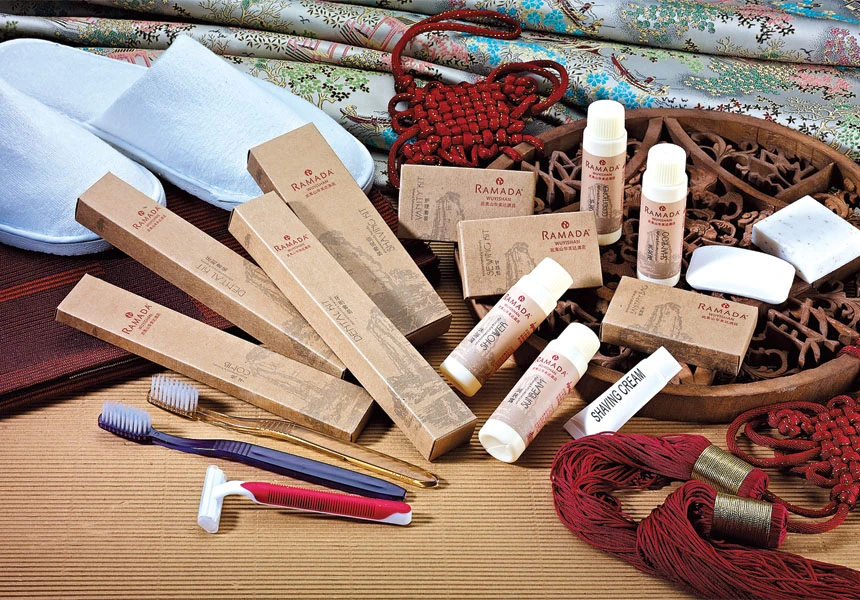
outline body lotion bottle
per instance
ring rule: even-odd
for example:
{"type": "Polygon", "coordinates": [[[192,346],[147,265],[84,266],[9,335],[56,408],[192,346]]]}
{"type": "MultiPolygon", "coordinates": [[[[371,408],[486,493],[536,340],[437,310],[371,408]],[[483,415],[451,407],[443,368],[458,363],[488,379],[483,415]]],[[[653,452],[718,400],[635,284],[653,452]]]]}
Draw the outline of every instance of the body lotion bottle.
{"type": "Polygon", "coordinates": [[[498,460],[510,463],[515,462],[552,416],[585,372],[591,359],[599,349],[600,341],[596,334],[582,323],[569,324],[558,338],[550,342],[528,369],[480,430],[479,441],[488,453],[498,460]]]}
{"type": "Polygon", "coordinates": [[[558,300],[569,287],[573,281],[568,272],[555,261],[545,257],[531,272],[520,278],[442,363],[440,369],[454,387],[468,397],[473,396],[482,386],[485,380],[491,376],[532,333],[555,307],[558,300]]]}
{"type": "Polygon", "coordinates": [[[637,277],[642,280],[669,286],[678,284],[681,272],[687,195],[686,154],[682,148],[673,144],[659,144],[652,147],[648,153],[646,169],[642,178],[637,260],[637,277]]]}

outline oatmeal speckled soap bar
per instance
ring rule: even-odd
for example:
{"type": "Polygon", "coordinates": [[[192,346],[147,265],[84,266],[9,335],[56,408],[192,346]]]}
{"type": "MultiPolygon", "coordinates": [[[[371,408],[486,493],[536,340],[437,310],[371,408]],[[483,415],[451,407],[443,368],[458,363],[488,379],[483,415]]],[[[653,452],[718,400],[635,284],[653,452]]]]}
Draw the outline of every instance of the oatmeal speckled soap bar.
{"type": "Polygon", "coordinates": [[[850,263],[860,257],[860,231],[845,220],[829,210],[810,196],[805,196],[754,225],[751,241],[766,253],[782,258],[794,266],[799,277],[808,283],[812,283],[850,263]]]}

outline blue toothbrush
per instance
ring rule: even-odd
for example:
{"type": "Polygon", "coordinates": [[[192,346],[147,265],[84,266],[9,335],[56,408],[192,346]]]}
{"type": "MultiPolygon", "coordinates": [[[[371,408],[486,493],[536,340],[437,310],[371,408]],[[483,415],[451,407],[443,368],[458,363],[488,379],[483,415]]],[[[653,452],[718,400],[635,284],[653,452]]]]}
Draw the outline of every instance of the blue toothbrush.
{"type": "Polygon", "coordinates": [[[114,434],[138,443],[152,443],[184,452],[239,462],[290,477],[351,493],[380,499],[402,500],[406,493],[404,488],[381,479],[299,456],[245,442],[217,439],[189,439],[160,432],[152,427],[150,415],[144,410],[117,402],[105,402],[98,420],[99,427],[114,434]]]}

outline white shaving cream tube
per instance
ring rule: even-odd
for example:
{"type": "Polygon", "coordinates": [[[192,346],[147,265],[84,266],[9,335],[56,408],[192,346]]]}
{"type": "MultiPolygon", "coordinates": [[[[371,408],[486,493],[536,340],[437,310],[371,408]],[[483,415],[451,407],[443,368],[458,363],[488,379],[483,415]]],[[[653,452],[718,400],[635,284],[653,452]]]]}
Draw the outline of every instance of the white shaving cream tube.
{"type": "Polygon", "coordinates": [[[598,433],[618,430],[652,398],[663,389],[668,382],[681,371],[682,367],[664,347],[660,347],[650,356],[640,362],[597,398],[569,420],[564,427],[574,439],[598,433]]]}

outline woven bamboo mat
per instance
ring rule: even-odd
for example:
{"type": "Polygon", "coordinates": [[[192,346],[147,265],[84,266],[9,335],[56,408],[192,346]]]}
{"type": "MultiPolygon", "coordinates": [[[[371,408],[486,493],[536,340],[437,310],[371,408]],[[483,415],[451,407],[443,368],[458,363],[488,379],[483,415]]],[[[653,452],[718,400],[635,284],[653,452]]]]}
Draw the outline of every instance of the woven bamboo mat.
{"type": "MultiPolygon", "coordinates": [[[[210,536],[195,524],[204,471],[211,461],[220,465],[230,479],[261,480],[290,484],[285,478],[239,465],[131,443],[100,430],[95,424],[103,400],[118,400],[148,409],[156,427],[173,434],[261,441],[169,415],[145,404],[149,378],[141,378],[82,395],[62,396],[23,409],[0,419],[0,597],[39,596],[134,598],[150,597],[239,598],[413,598],[684,598],[685,593],[591,548],[569,533],[554,514],[548,471],[555,450],[569,438],[560,425],[581,407],[581,399],[571,397],[515,466],[499,463],[482,451],[475,435],[470,445],[450,452],[432,465],[444,482],[438,489],[409,491],[415,519],[409,528],[366,524],[263,509],[233,496],[225,501],[219,534],[210,536]]],[[[854,543],[860,528],[860,517],[854,515],[834,533],[818,536],[790,535],[783,550],[860,569],[854,543]]],[[[442,296],[456,314],[450,333],[421,350],[436,367],[473,324],[461,298],[449,247],[436,247],[442,258],[442,296]]],[[[378,411],[359,441],[417,464],[427,464],[385,415],[378,411]]],[[[482,424],[521,373],[510,361],[469,404],[482,424]]],[[[635,420],[624,431],[656,434],[698,432],[724,447],[724,427],[635,420]]],[[[203,386],[202,403],[249,416],[261,411],[203,386]]],[[[625,495],[625,508],[636,517],[644,517],[666,492],[625,495]]],[[[790,500],[808,503],[823,501],[826,495],[801,491],[795,482],[777,482],[776,487],[790,500]]],[[[287,444],[268,440],[262,443],[307,456],[312,454],[287,444]]]]}

